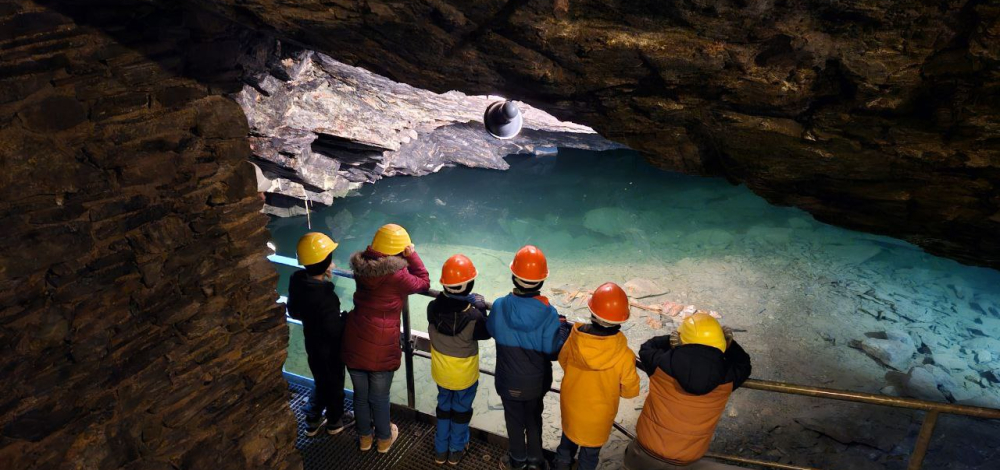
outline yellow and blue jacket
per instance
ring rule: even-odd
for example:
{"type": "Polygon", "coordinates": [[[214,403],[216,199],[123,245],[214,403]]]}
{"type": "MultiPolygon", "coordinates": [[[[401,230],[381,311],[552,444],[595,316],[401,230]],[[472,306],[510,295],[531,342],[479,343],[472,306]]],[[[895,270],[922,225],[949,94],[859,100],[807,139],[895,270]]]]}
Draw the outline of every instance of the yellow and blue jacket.
{"type": "Polygon", "coordinates": [[[481,296],[474,295],[464,299],[452,298],[442,293],[428,305],[428,314],[429,334],[431,345],[431,374],[436,383],[443,388],[456,391],[468,389],[479,380],[479,352],[478,341],[491,339],[486,327],[486,307],[481,296]]]}

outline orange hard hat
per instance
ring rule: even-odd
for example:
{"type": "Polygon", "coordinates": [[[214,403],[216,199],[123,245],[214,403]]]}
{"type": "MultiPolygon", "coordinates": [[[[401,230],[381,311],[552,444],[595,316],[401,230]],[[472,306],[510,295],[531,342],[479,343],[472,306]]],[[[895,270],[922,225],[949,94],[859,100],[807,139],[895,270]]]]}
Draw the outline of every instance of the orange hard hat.
{"type": "Polygon", "coordinates": [[[462,254],[456,254],[449,258],[443,265],[440,281],[443,286],[456,286],[464,284],[476,278],[478,273],[474,265],[470,259],[462,254]]]}
{"type": "Polygon", "coordinates": [[[629,319],[630,315],[629,300],[624,290],[616,284],[611,282],[607,282],[596,289],[588,303],[589,308],[593,315],[604,322],[615,325],[623,323],[629,319]]]}
{"type": "Polygon", "coordinates": [[[532,245],[526,245],[517,252],[510,266],[512,273],[517,277],[525,281],[532,282],[540,282],[547,278],[549,273],[545,256],[540,249],[532,245]]]}

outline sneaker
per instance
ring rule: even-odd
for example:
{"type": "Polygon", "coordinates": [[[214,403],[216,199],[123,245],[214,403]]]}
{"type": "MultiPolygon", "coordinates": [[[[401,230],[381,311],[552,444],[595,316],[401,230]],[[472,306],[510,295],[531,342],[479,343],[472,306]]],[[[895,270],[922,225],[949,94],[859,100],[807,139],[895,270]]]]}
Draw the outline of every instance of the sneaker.
{"type": "Polygon", "coordinates": [[[459,464],[463,458],[465,454],[465,450],[459,450],[457,451],[451,451],[448,460],[447,464],[454,466],[459,464]]]}
{"type": "Polygon", "coordinates": [[[398,438],[399,433],[398,428],[395,424],[390,423],[391,429],[391,434],[390,438],[385,440],[381,439],[378,440],[378,453],[388,453],[391,447],[398,438]]]}
{"type": "Polygon", "coordinates": [[[563,462],[559,460],[554,460],[552,464],[552,468],[555,470],[571,470],[572,468],[572,463],[569,463],[563,462]]]}
{"type": "Polygon", "coordinates": [[[529,461],[525,468],[528,470],[549,470],[550,468],[549,464],[546,460],[542,460],[537,462],[531,462],[529,461]]]}
{"type": "Polygon", "coordinates": [[[315,418],[306,418],[306,436],[311,437],[316,436],[327,422],[326,418],[322,416],[315,418]]]}
{"type": "Polygon", "coordinates": [[[328,424],[327,429],[327,433],[332,436],[337,435],[344,431],[348,427],[352,426],[355,422],[355,418],[353,412],[348,411],[344,413],[342,417],[337,421],[333,423],[328,424]]]}
{"type": "Polygon", "coordinates": [[[437,465],[441,465],[445,464],[448,460],[449,455],[446,451],[442,453],[435,453],[435,464],[437,465]]]}
{"type": "Polygon", "coordinates": [[[361,452],[367,452],[371,450],[373,445],[373,435],[367,436],[359,436],[359,447],[361,452]]]}
{"type": "Polygon", "coordinates": [[[505,453],[503,457],[499,460],[499,468],[502,470],[526,470],[527,466],[525,462],[519,463],[514,463],[511,459],[509,455],[505,453]]]}

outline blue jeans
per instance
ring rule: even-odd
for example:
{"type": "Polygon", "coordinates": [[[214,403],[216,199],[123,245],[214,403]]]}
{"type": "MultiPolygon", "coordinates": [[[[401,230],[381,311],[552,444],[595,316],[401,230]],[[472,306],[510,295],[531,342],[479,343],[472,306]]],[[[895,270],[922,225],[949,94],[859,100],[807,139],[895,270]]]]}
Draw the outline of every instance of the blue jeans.
{"type": "Polygon", "coordinates": [[[373,372],[352,369],[348,369],[353,384],[356,425],[356,430],[360,436],[372,436],[374,423],[375,438],[385,440],[391,438],[390,417],[390,388],[394,373],[393,371],[373,372]]]}
{"type": "Polygon", "coordinates": [[[435,439],[435,452],[440,453],[464,450],[469,441],[469,423],[472,417],[472,406],[477,391],[478,381],[465,390],[455,391],[438,386],[437,425],[435,439]]]}
{"type": "Polygon", "coordinates": [[[579,449],[578,462],[577,470],[592,470],[596,469],[599,462],[599,453],[602,447],[581,447],[574,443],[564,434],[562,434],[561,441],[557,449],[555,461],[568,467],[573,463],[574,456],[575,458],[579,449]]]}

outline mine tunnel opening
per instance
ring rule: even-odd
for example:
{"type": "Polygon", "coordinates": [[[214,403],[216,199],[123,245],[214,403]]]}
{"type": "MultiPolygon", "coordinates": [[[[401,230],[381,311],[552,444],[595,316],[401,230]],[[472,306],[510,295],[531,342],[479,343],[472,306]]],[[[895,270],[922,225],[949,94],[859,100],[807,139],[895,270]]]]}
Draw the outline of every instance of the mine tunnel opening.
{"type": "MultiPolygon", "coordinates": [[[[721,314],[723,323],[735,328],[755,361],[755,377],[948,402],[992,406],[997,387],[987,352],[1000,332],[1000,273],[935,257],[899,240],[851,231],[820,223],[800,209],[772,206],[746,188],[722,180],[660,171],[632,150],[593,151],[562,148],[536,154],[508,155],[506,171],[450,166],[427,176],[383,178],[326,207],[314,205],[308,217],[272,218],[269,225],[276,254],[293,259],[296,240],[311,229],[327,233],[340,243],[333,260],[345,270],[351,253],[364,249],[379,226],[392,222],[406,226],[434,281],[445,258],[459,252],[471,257],[479,268],[476,289],[490,300],[510,291],[508,263],[514,251],[527,242],[541,247],[549,257],[552,274],[544,292],[560,311],[576,322],[588,319],[585,292],[608,280],[626,286],[635,303],[632,320],[624,329],[633,350],[649,338],[673,330],[668,305],[692,305],[721,314]]],[[[868,428],[856,431],[882,437],[865,444],[841,444],[847,454],[876,450],[887,460],[900,453],[889,444],[912,438],[914,423],[907,412],[859,407],[786,407],[786,399],[748,391],[735,397],[715,439],[727,448],[745,440],[784,449],[804,433],[820,445],[845,428],[844,416],[869,420],[868,428]]],[[[483,376],[472,425],[503,435],[503,418],[489,378],[483,376]]],[[[416,359],[417,409],[433,414],[434,402],[428,362],[416,359]]],[[[286,372],[309,376],[300,328],[292,324],[286,372]]],[[[410,297],[413,330],[426,331],[426,297],[410,297]]],[[[335,280],[344,311],[351,309],[354,284],[350,279],[335,280]]],[[[618,421],[634,426],[642,399],[623,405],[618,421]]],[[[403,373],[396,374],[392,401],[407,403],[403,373]]],[[[292,268],[279,265],[279,293],[285,295],[292,268]]],[[[483,344],[483,365],[492,368],[493,345],[483,344]]],[[[972,432],[989,433],[997,424],[976,422],[972,432]]],[[[939,449],[928,462],[951,455],[939,449]]],[[[558,410],[558,396],[547,405],[558,410]]]]}

